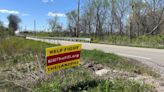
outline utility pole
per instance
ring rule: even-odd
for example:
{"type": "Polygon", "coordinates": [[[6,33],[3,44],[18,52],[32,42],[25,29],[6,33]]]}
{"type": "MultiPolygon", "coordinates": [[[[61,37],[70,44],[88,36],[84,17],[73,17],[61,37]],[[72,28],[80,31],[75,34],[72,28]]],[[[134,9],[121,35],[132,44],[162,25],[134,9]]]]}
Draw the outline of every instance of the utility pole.
{"type": "Polygon", "coordinates": [[[36,30],[36,20],[34,20],[34,33],[36,30]]]}
{"type": "Polygon", "coordinates": [[[25,29],[23,30],[27,31],[27,26],[25,24],[25,29]]]}
{"type": "Polygon", "coordinates": [[[79,37],[80,31],[80,0],[78,0],[78,21],[77,28],[77,32],[76,36],[79,37]]]}
{"type": "Polygon", "coordinates": [[[34,20],[34,31],[35,37],[37,33],[36,32],[36,20],[34,20]]]}

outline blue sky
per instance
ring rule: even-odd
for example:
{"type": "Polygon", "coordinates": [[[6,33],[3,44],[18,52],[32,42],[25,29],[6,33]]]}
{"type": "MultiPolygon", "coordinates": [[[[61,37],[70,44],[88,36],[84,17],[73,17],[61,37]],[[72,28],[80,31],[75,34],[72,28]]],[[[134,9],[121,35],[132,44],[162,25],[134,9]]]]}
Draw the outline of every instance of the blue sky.
{"type": "MultiPolygon", "coordinates": [[[[70,11],[76,9],[77,9],[77,0],[0,0],[0,19],[6,26],[8,23],[8,21],[6,17],[10,14],[14,14],[18,15],[21,18],[22,22],[21,21],[20,25],[24,30],[25,26],[27,29],[33,29],[33,23],[35,19],[36,21],[36,26],[38,30],[40,29],[47,28],[48,26],[48,19],[52,18],[54,16],[58,16],[61,23],[66,27],[67,20],[65,14],[70,11]]],[[[81,0],[81,3],[85,2],[83,1],[85,0],[81,0]]]]}

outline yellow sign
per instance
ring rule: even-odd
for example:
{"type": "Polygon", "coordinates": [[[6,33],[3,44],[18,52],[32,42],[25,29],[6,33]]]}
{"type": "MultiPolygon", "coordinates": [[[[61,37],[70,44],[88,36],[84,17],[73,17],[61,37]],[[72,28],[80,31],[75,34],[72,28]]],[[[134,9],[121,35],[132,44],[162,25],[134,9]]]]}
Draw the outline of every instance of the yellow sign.
{"type": "Polygon", "coordinates": [[[71,68],[71,67],[78,66],[80,63],[80,59],[76,60],[74,60],[62,63],[57,64],[50,66],[49,65],[46,69],[47,71],[45,72],[49,73],[53,73],[52,72],[64,69],[71,68]]]}
{"type": "Polygon", "coordinates": [[[74,44],[76,45],[63,46],[59,46],[50,48],[46,48],[46,57],[50,56],[54,56],[54,55],[66,53],[70,52],[79,51],[81,50],[81,44],[74,44]]]}
{"type": "Polygon", "coordinates": [[[80,58],[81,44],[76,44],[74,45],[64,46],[60,46],[48,48],[46,48],[46,71],[47,73],[51,73],[55,71],[57,71],[63,69],[70,68],[76,66],[78,66],[80,63],[80,58]]]}

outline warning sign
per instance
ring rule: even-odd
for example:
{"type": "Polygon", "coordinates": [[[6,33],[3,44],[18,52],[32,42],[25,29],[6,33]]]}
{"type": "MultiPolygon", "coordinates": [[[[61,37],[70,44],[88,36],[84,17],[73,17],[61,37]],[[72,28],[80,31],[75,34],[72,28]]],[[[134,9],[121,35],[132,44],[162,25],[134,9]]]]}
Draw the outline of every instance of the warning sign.
{"type": "Polygon", "coordinates": [[[51,73],[55,71],[64,69],[69,68],[76,66],[78,66],[80,63],[80,56],[81,44],[74,44],[76,45],[63,46],[59,46],[50,48],[46,48],[46,71],[47,73],[51,73]]]}

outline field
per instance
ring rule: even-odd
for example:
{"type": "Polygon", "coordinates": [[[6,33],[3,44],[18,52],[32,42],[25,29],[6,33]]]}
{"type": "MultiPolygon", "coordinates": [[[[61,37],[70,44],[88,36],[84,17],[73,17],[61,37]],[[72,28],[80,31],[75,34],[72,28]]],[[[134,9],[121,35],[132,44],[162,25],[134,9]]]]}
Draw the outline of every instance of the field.
{"type": "Polygon", "coordinates": [[[105,53],[101,51],[94,50],[90,51],[86,50],[82,50],[81,55],[81,65],[70,69],[63,70],[49,74],[44,73],[44,63],[43,65],[44,60],[44,56],[43,52],[44,48],[49,47],[56,46],[56,45],[33,41],[18,37],[8,37],[2,40],[1,39],[0,50],[0,91],[15,92],[27,92],[31,91],[36,92],[56,92],[65,91],[76,92],[78,91],[97,92],[146,92],[155,90],[154,88],[153,81],[150,83],[142,80],[143,77],[147,79],[147,80],[151,79],[155,79],[160,77],[160,75],[152,70],[148,67],[134,60],[121,57],[111,53],[105,53]],[[108,73],[104,75],[100,76],[95,73],[102,69],[108,69],[108,73]]]}

